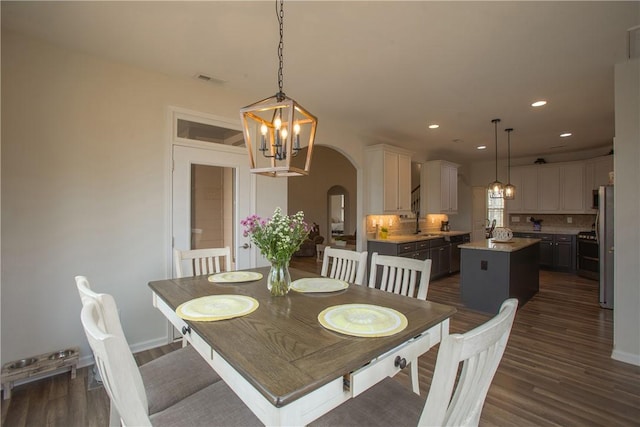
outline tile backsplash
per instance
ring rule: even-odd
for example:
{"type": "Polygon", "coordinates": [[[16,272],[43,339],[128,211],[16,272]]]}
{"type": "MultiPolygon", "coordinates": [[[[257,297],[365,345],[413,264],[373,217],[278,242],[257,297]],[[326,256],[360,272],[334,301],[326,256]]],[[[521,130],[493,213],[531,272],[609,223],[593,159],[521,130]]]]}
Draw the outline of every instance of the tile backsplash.
{"type": "Polygon", "coordinates": [[[595,214],[559,214],[555,215],[551,214],[510,214],[507,227],[522,228],[533,227],[533,224],[526,219],[532,217],[538,220],[542,220],[542,231],[545,227],[562,228],[575,228],[581,230],[591,230],[592,226],[595,222],[596,216],[595,214]],[[519,218],[518,222],[514,221],[519,218]]]}
{"type": "MultiPolygon", "coordinates": [[[[385,227],[388,229],[389,235],[405,235],[414,234],[416,227],[416,219],[402,218],[397,215],[368,215],[366,223],[366,230],[368,238],[372,238],[376,231],[376,224],[378,228],[385,227]]],[[[441,221],[448,221],[448,216],[444,214],[439,215],[428,215],[419,219],[419,228],[422,232],[439,231],[441,226],[441,221]]]]}

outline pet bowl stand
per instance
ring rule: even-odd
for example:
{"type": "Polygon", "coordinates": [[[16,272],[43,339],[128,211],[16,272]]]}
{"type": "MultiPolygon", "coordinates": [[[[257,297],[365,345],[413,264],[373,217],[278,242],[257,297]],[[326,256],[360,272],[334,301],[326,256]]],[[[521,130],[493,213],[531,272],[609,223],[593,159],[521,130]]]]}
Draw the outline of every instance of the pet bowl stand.
{"type": "Polygon", "coordinates": [[[6,363],[2,368],[1,375],[1,381],[4,392],[4,399],[10,399],[13,386],[15,381],[27,378],[65,368],[69,368],[71,373],[71,379],[76,378],[76,370],[79,357],[79,347],[73,347],[63,350],[51,352],[19,360],[6,363]]]}

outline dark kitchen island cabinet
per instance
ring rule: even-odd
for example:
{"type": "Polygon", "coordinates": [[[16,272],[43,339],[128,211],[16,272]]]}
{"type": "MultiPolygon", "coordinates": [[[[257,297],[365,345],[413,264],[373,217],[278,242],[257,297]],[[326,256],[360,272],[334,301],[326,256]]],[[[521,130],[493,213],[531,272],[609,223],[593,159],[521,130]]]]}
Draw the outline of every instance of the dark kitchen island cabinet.
{"type": "Polygon", "coordinates": [[[461,277],[460,282],[462,301],[468,308],[494,314],[497,313],[503,301],[509,298],[517,298],[521,306],[539,291],[539,274],[540,240],[529,238],[514,238],[510,241],[505,243],[495,242],[491,239],[473,242],[461,245],[461,277]]]}
{"type": "Polygon", "coordinates": [[[541,268],[567,272],[576,272],[577,266],[577,247],[575,234],[557,234],[534,232],[514,232],[513,237],[532,238],[540,239],[540,257],[539,264],[541,268]]]}

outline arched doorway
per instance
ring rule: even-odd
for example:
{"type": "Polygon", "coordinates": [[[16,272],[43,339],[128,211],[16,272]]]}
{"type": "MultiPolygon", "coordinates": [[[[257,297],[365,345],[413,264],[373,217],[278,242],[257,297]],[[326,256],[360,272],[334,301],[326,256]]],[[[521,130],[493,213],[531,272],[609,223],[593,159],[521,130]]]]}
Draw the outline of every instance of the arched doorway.
{"type": "MultiPolygon", "coordinates": [[[[335,195],[344,194],[344,223],[342,227],[344,236],[355,236],[357,225],[356,201],[357,197],[357,171],[348,158],[338,151],[327,146],[315,145],[314,150],[310,175],[301,177],[293,177],[288,179],[288,208],[290,215],[300,210],[305,213],[305,219],[309,224],[316,223],[320,226],[320,234],[325,238],[325,242],[331,243],[332,232],[330,208],[330,191],[335,195]]],[[[305,153],[301,152],[297,157],[304,157],[305,153]]]]}

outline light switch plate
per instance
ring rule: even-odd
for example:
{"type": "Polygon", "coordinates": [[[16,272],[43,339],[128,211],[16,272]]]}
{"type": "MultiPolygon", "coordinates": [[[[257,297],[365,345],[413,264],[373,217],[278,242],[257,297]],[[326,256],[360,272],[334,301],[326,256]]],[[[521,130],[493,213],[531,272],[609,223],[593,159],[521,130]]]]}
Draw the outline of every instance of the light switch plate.
{"type": "Polygon", "coordinates": [[[571,224],[573,221],[572,222],[572,217],[567,217],[567,223],[571,224]]]}

